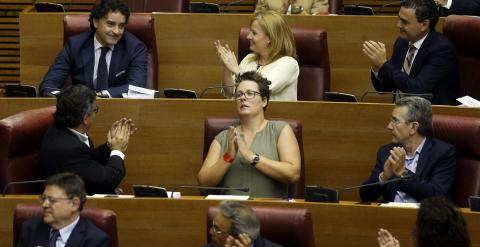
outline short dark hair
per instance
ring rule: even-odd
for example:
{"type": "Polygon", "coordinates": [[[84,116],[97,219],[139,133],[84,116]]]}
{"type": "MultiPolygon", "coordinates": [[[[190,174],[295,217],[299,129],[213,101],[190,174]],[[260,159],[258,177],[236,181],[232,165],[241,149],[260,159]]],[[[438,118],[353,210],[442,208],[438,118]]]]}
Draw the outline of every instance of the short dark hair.
{"type": "Polygon", "coordinates": [[[419,97],[405,97],[397,100],[396,105],[397,107],[404,106],[408,107],[408,111],[406,114],[405,119],[407,123],[415,122],[419,122],[418,133],[423,136],[429,136],[432,132],[432,108],[431,103],[427,100],[423,98],[419,97]]]}
{"type": "Polygon", "coordinates": [[[68,127],[72,128],[80,125],[85,117],[92,113],[94,109],[93,109],[96,98],[96,94],[92,90],[85,86],[81,84],[77,84],[67,88],[60,93],[57,97],[56,111],[54,114],[55,125],[62,127],[68,127]]]}
{"type": "Polygon", "coordinates": [[[443,197],[432,197],[422,201],[417,217],[416,226],[414,233],[418,247],[466,247],[470,246],[470,239],[465,220],[460,212],[455,207],[453,204],[443,197]]]}
{"type": "Polygon", "coordinates": [[[413,9],[415,10],[415,14],[417,21],[421,22],[428,19],[430,21],[430,25],[429,26],[431,30],[434,30],[439,18],[439,14],[438,7],[434,1],[435,0],[403,0],[400,5],[403,7],[413,9]]]}
{"type": "Polygon", "coordinates": [[[268,105],[269,98],[270,94],[269,86],[271,85],[271,81],[264,77],[259,73],[255,71],[249,71],[236,75],[235,80],[235,89],[239,84],[244,81],[252,81],[257,83],[259,89],[260,95],[262,98],[267,100],[267,105],[263,108],[265,112],[268,105]]]}
{"type": "Polygon", "coordinates": [[[72,173],[61,173],[50,176],[46,181],[44,186],[56,186],[60,188],[65,191],[65,193],[69,199],[72,199],[77,196],[80,200],[80,204],[79,211],[81,211],[87,199],[84,181],[77,175],[72,173]]]}
{"type": "Polygon", "coordinates": [[[254,211],[248,206],[242,203],[235,201],[222,201],[219,207],[221,215],[228,219],[231,223],[230,227],[229,234],[237,238],[239,234],[244,233],[248,235],[253,242],[260,234],[260,224],[258,219],[254,211]]]}
{"type": "Polygon", "coordinates": [[[108,13],[112,12],[116,12],[118,11],[124,15],[126,23],[128,23],[130,12],[128,5],[122,0],[97,0],[92,9],[90,15],[89,20],[91,29],[95,31],[95,28],[93,24],[93,19],[99,20],[104,17],[108,15],[108,13]]]}

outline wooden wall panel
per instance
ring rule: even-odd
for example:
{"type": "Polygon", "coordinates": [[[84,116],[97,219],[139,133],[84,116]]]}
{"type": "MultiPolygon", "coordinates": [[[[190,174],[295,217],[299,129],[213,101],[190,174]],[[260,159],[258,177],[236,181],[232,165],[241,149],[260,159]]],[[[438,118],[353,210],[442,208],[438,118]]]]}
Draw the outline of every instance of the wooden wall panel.
{"type": "MultiPolygon", "coordinates": [[[[89,198],[86,205],[96,207],[105,208],[115,211],[117,215],[117,226],[120,246],[155,246],[170,247],[203,246],[206,242],[206,216],[208,207],[217,205],[218,201],[202,199],[198,197],[188,197],[180,199],[141,198],[131,199],[95,199],[89,198]]],[[[274,200],[252,200],[245,203],[254,206],[292,207],[311,209],[314,234],[317,246],[339,247],[350,246],[366,247],[377,246],[376,234],[379,228],[387,228],[400,241],[401,246],[410,247],[414,246],[412,235],[417,210],[408,208],[388,208],[375,205],[356,205],[351,202],[343,202],[339,204],[307,203],[301,201],[293,202],[274,200]]],[[[13,209],[17,203],[37,204],[37,199],[33,196],[8,196],[0,199],[0,233],[2,237],[0,247],[12,246],[12,235],[13,209]]],[[[472,247],[480,247],[480,235],[474,234],[480,230],[480,213],[471,211],[467,209],[461,209],[470,232],[472,247]]]]}

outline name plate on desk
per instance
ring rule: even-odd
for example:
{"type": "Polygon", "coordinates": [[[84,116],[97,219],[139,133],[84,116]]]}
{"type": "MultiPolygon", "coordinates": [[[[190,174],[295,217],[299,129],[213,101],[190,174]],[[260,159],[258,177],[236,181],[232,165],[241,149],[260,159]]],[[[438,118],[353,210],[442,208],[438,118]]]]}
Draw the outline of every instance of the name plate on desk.
{"type": "Polygon", "coordinates": [[[469,202],[470,210],[473,211],[479,212],[480,210],[480,197],[470,196],[469,198],[469,202]]]}
{"type": "Polygon", "coordinates": [[[314,186],[306,186],[305,191],[305,201],[310,202],[321,202],[338,203],[339,201],[338,194],[337,190],[314,186]]]}

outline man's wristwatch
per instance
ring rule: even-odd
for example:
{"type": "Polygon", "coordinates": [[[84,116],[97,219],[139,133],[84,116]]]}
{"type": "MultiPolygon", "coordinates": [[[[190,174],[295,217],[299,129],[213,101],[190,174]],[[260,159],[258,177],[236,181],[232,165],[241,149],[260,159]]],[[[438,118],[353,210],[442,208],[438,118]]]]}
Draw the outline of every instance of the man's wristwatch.
{"type": "Polygon", "coordinates": [[[260,159],[260,158],[259,154],[255,153],[254,152],[254,156],[252,160],[251,165],[255,167],[259,161],[260,159]]]}

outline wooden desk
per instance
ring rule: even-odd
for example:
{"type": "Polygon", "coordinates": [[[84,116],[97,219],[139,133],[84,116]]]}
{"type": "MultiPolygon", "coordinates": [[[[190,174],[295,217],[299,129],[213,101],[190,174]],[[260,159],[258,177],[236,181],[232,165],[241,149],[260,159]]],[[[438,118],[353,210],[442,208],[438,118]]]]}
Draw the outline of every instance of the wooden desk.
{"type": "MultiPolygon", "coordinates": [[[[206,217],[208,206],[217,205],[218,201],[205,200],[200,197],[191,197],[179,199],[158,199],[154,198],[118,199],[88,199],[87,206],[91,206],[110,209],[116,212],[120,246],[155,246],[170,247],[203,246],[206,241],[206,217]]],[[[387,228],[398,238],[403,246],[414,246],[411,238],[417,211],[416,209],[396,208],[390,208],[366,205],[356,205],[352,202],[343,202],[339,204],[307,203],[302,201],[290,202],[271,200],[255,200],[246,202],[250,205],[309,208],[312,213],[316,246],[377,246],[376,235],[379,228],[387,228]]],[[[0,247],[11,246],[13,214],[14,207],[18,203],[24,203],[37,204],[37,196],[8,196],[0,199],[0,235],[3,236],[0,247]]],[[[476,232],[480,231],[480,213],[471,212],[467,209],[461,209],[468,225],[472,240],[472,246],[480,246],[480,237],[476,232]]]]}
{"type": "MultiPolygon", "coordinates": [[[[199,92],[208,86],[220,84],[223,74],[223,67],[220,63],[216,54],[213,43],[216,39],[229,44],[233,51],[237,51],[238,35],[240,28],[248,25],[252,15],[244,14],[195,14],[157,13],[152,15],[155,19],[155,29],[157,40],[159,66],[158,87],[162,89],[167,87],[191,89],[199,92]]],[[[326,29],[328,33],[328,43],[331,71],[331,91],[337,91],[355,94],[358,98],[367,90],[373,89],[370,79],[370,63],[361,50],[361,44],[366,40],[382,41],[386,44],[389,55],[392,50],[393,43],[398,35],[397,16],[285,16],[291,26],[318,27],[326,29]],[[375,30],[370,33],[366,30],[375,30]]],[[[38,86],[44,75],[63,46],[63,13],[42,13],[22,12],[20,16],[20,81],[25,84],[38,86]]],[[[210,91],[206,97],[220,97],[218,91],[210,91]]],[[[385,102],[391,102],[391,97],[376,99],[385,102]]],[[[436,26],[440,31],[443,24],[443,17],[436,26]]]]}
{"type": "MultiPolygon", "coordinates": [[[[202,164],[204,121],[207,117],[220,117],[237,116],[233,102],[229,100],[170,100],[166,99],[148,100],[100,99],[97,103],[100,109],[93,126],[89,133],[97,145],[106,141],[106,132],[114,121],[122,117],[131,117],[139,128],[138,133],[133,137],[126,153],[126,164],[127,174],[121,185],[128,192],[133,184],[146,184],[164,186],[170,188],[178,184],[197,184],[196,175],[202,164]]],[[[290,118],[300,120],[303,124],[304,153],[307,185],[319,185],[336,188],[358,185],[368,177],[374,165],[378,148],[389,141],[390,136],[386,128],[393,108],[391,104],[365,104],[318,102],[270,102],[267,112],[267,118],[290,118]]],[[[56,100],[43,98],[17,99],[0,98],[0,119],[20,111],[54,105],[56,100]]],[[[480,109],[446,107],[434,107],[434,113],[471,116],[480,117],[480,109]]],[[[354,190],[342,194],[342,200],[359,200],[358,192],[354,190]]],[[[195,191],[184,191],[188,194],[195,194],[195,191]]]]}

